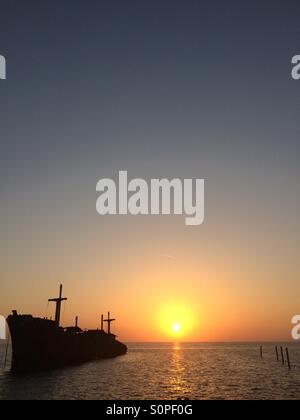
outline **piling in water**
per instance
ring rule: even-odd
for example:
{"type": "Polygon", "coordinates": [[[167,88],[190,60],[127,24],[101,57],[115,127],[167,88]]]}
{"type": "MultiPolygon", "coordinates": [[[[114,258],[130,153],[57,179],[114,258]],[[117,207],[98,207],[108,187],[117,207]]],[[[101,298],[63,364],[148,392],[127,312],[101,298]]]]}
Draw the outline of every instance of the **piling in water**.
{"type": "Polygon", "coordinates": [[[276,353],[277,361],[279,361],[279,357],[278,348],[276,345],[275,351],[276,349],[276,353]]]}
{"type": "Polygon", "coordinates": [[[263,358],[263,348],[261,345],[260,350],[260,356],[262,360],[263,358]]]}
{"type": "Polygon", "coordinates": [[[289,351],[287,347],[286,350],[287,361],[289,369],[291,369],[290,359],[289,355],[289,351]]]}
{"type": "Polygon", "coordinates": [[[282,364],[285,365],[285,361],[284,356],[283,347],[281,347],[281,352],[282,364]]]}

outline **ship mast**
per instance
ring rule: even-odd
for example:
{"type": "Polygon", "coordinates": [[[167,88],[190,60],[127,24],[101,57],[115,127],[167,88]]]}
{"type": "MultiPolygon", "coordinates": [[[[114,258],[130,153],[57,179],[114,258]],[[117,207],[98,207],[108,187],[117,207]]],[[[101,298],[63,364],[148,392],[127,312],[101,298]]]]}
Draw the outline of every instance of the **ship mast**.
{"type": "Polygon", "coordinates": [[[60,322],[61,308],[61,304],[62,302],[67,300],[67,298],[62,298],[62,293],[63,287],[64,286],[60,285],[60,291],[59,298],[50,299],[47,301],[51,302],[55,302],[56,304],[55,323],[56,321],[57,326],[60,326],[60,322]]]}
{"type": "Polygon", "coordinates": [[[107,322],[108,326],[108,333],[110,336],[111,332],[111,323],[117,320],[115,319],[111,319],[110,316],[110,312],[108,312],[108,319],[104,320],[104,322],[107,322]]]}

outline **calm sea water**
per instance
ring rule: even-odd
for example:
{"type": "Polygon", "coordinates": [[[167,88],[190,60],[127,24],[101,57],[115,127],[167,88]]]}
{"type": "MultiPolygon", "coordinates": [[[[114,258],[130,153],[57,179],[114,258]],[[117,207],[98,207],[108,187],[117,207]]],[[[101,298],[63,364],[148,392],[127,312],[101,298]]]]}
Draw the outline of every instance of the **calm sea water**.
{"type": "Polygon", "coordinates": [[[264,344],[264,360],[259,359],[259,344],[160,344],[130,343],[128,355],[112,360],[99,361],[56,371],[22,376],[13,376],[8,369],[2,371],[5,346],[0,345],[0,400],[29,399],[33,400],[74,399],[176,399],[180,398],[199,399],[300,399],[300,344],[289,344],[292,367],[291,371],[276,360],[274,344],[264,344]]]}

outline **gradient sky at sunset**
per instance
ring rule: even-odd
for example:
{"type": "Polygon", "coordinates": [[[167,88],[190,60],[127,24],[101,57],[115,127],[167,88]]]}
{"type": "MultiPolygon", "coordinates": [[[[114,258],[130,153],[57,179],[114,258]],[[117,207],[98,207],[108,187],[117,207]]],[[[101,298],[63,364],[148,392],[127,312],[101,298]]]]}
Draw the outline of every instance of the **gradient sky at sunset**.
{"type": "Polygon", "coordinates": [[[300,312],[299,253],[300,176],[299,161],[300,129],[299,119],[300,83],[291,79],[291,57],[300,53],[299,34],[300,1],[269,1],[121,0],[100,1],[58,0],[1,0],[0,31],[0,53],[6,56],[8,81],[0,81],[1,136],[0,141],[0,313],[7,314],[13,309],[46,317],[47,298],[56,296],[61,281],[69,300],[63,315],[64,324],[70,323],[78,313],[82,327],[96,327],[102,312],[110,311],[117,317],[116,331],[122,340],[173,340],[165,325],[166,311],[185,313],[181,316],[188,321],[180,338],[188,341],[277,340],[290,338],[291,317],[300,312]],[[116,177],[119,170],[128,170],[130,177],[206,178],[206,218],[203,227],[185,227],[183,217],[100,217],[96,212],[96,185],[99,178],[116,177]]]}

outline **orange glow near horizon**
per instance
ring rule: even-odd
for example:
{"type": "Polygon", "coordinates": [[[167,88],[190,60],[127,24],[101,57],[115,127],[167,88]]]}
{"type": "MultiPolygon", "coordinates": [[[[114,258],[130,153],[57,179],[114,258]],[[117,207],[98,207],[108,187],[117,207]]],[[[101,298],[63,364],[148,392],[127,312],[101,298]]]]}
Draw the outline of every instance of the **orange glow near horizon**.
{"type": "MultiPolygon", "coordinates": [[[[128,245],[128,235],[125,231],[117,244],[107,241],[104,248],[101,239],[90,237],[78,249],[73,249],[69,254],[54,246],[46,255],[36,248],[31,260],[27,257],[26,264],[2,266],[3,278],[0,300],[1,313],[6,316],[15,308],[20,313],[41,317],[54,317],[54,304],[47,307],[48,299],[57,295],[60,282],[64,285],[63,295],[69,298],[62,310],[62,326],[74,325],[75,316],[79,315],[79,326],[84,329],[100,328],[101,316],[109,311],[116,320],[111,329],[123,342],[152,342],[283,341],[290,339],[291,315],[297,313],[299,288],[291,296],[290,291],[281,287],[282,272],[278,266],[270,268],[269,261],[264,259],[254,267],[248,255],[235,248],[234,256],[225,250],[233,247],[228,238],[221,250],[209,244],[200,252],[195,242],[193,246],[182,245],[184,240],[170,242],[170,233],[160,236],[160,244],[156,243],[158,232],[150,233],[146,245],[143,231],[135,232],[132,242],[128,245]],[[48,265],[49,254],[53,263],[48,265]],[[9,279],[14,278],[13,286],[9,279]]],[[[293,271],[286,274],[293,279],[293,271]]],[[[70,249],[71,245],[66,244],[66,249],[70,249]]]]}

